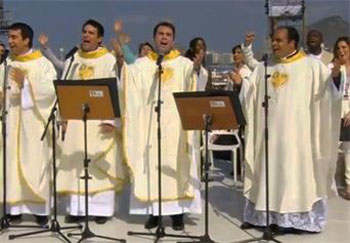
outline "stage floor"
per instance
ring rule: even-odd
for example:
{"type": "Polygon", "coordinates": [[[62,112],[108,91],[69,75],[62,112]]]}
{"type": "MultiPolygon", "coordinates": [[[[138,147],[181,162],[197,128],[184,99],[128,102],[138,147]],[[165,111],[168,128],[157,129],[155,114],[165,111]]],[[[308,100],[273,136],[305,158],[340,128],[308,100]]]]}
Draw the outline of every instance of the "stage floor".
{"type": "MultiPolygon", "coordinates": [[[[215,164],[215,168],[212,173],[214,181],[210,183],[209,217],[210,221],[209,228],[211,237],[214,241],[224,243],[237,242],[262,236],[262,232],[255,230],[242,231],[239,227],[242,221],[242,216],[244,201],[241,190],[233,187],[233,182],[232,178],[229,174],[231,166],[228,161],[218,160],[215,164]]],[[[340,198],[334,198],[329,201],[329,209],[328,222],[324,232],[317,234],[287,235],[275,237],[280,241],[288,243],[350,243],[350,202],[340,198]]],[[[154,242],[154,238],[143,236],[128,236],[126,232],[130,231],[145,232],[143,225],[147,217],[141,216],[132,216],[128,214],[128,205],[129,191],[127,190],[117,198],[118,203],[116,216],[103,225],[98,225],[94,222],[91,222],[90,227],[94,233],[112,237],[122,238],[126,239],[128,243],[141,243],[154,242]]],[[[203,203],[203,215],[187,215],[186,220],[185,231],[179,233],[183,235],[202,235],[204,232],[204,200],[203,203]]],[[[55,236],[53,236],[49,233],[39,235],[26,237],[13,240],[11,242],[35,243],[62,242],[55,236]]],[[[0,242],[10,242],[7,237],[11,234],[30,232],[32,230],[14,229],[10,229],[0,234],[0,242]]],[[[164,223],[166,227],[166,232],[172,234],[179,234],[171,229],[171,222],[169,217],[164,217],[164,223]]],[[[180,240],[184,242],[191,240],[187,239],[180,239],[165,237],[158,242],[176,242],[180,240]]],[[[84,242],[108,242],[105,240],[93,238],[84,242]]],[[[61,226],[68,226],[63,223],[63,215],[58,217],[61,226]]],[[[76,242],[80,238],[72,238],[72,242],[76,242]]],[[[23,219],[28,219],[32,224],[31,218],[28,216],[23,219]]],[[[63,233],[73,232],[65,230],[63,233]]]]}

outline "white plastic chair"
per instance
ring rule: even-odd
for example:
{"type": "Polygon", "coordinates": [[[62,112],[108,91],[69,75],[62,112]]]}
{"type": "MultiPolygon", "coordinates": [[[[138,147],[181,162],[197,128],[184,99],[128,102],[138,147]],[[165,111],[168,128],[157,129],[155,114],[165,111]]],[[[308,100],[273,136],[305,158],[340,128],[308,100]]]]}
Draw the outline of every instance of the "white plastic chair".
{"type": "MultiPolygon", "coordinates": [[[[237,149],[240,149],[240,163],[242,166],[242,150],[241,143],[240,139],[238,135],[238,129],[237,129],[233,131],[220,130],[216,130],[208,134],[208,150],[209,162],[213,167],[214,165],[214,160],[213,151],[231,151],[231,159],[233,171],[234,186],[238,185],[237,184],[237,149]],[[224,145],[214,144],[212,140],[214,140],[211,138],[215,135],[230,135],[235,136],[237,143],[237,144],[224,145]]],[[[205,152],[205,135],[203,132],[203,144],[201,147],[201,151],[203,155],[205,152]]]]}

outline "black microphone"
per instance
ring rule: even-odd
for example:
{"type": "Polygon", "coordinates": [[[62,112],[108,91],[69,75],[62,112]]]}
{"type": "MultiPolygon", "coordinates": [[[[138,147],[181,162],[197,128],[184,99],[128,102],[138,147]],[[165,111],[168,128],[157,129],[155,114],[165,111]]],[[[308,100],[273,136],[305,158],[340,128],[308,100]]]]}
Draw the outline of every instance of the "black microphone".
{"type": "Polygon", "coordinates": [[[71,57],[77,52],[79,48],[76,46],[74,46],[65,56],[65,60],[69,59],[71,57]]]}
{"type": "Polygon", "coordinates": [[[157,65],[160,66],[164,58],[164,55],[163,54],[159,54],[156,62],[157,65]]]}
{"type": "Polygon", "coordinates": [[[9,54],[9,50],[5,49],[4,53],[2,54],[0,60],[0,64],[1,64],[5,61],[9,54]]]}
{"type": "Polygon", "coordinates": [[[262,60],[262,61],[267,62],[269,58],[269,54],[265,53],[264,55],[263,53],[262,60]]]}

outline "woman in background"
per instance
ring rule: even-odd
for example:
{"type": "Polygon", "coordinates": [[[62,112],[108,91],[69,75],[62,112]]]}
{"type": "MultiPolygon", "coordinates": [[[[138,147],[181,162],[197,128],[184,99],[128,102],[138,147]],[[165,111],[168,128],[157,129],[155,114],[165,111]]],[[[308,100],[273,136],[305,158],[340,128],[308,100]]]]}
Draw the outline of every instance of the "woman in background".
{"type": "Polygon", "coordinates": [[[342,90],[343,95],[341,116],[342,118],[341,124],[340,139],[341,143],[339,148],[344,152],[345,168],[345,181],[346,185],[345,190],[342,194],[343,198],[350,201],[350,41],[349,37],[342,36],[338,38],[334,46],[333,52],[335,57],[333,61],[330,65],[330,68],[332,68],[332,75],[333,79],[338,79],[340,82],[340,90],[342,90]]]}

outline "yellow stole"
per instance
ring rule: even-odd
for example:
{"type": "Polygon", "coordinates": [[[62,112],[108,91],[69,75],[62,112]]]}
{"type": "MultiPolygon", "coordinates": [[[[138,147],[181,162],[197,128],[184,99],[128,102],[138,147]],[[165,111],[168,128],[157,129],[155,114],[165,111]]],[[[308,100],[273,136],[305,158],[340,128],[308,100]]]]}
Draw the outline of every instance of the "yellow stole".
{"type": "Polygon", "coordinates": [[[97,50],[89,52],[86,52],[80,49],[79,49],[78,53],[80,57],[88,59],[94,59],[102,56],[108,53],[109,51],[104,47],[100,48],[97,49],[97,50]]]}
{"type": "Polygon", "coordinates": [[[31,61],[42,57],[43,56],[40,50],[36,50],[29,54],[17,56],[12,54],[10,55],[10,59],[13,61],[24,62],[31,61]]]}

